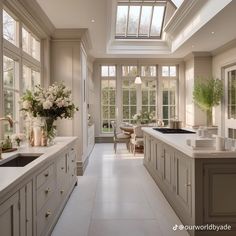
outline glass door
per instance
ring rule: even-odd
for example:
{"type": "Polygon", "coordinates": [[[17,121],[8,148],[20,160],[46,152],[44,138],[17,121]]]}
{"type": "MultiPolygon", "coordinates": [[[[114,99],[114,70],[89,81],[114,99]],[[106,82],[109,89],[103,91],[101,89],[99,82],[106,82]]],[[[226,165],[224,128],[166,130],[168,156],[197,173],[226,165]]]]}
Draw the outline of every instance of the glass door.
{"type": "Polygon", "coordinates": [[[236,138],[236,66],[228,67],[225,71],[225,103],[224,110],[225,108],[224,117],[224,131],[225,137],[236,138]]]}

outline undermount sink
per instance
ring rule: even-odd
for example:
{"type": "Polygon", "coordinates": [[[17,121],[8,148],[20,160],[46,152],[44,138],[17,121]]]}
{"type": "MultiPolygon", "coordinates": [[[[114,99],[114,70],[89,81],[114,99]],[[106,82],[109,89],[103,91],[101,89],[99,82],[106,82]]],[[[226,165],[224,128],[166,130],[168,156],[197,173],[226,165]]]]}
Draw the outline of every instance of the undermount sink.
{"type": "Polygon", "coordinates": [[[12,158],[10,158],[5,161],[4,160],[0,162],[0,167],[23,167],[30,163],[42,155],[43,154],[18,154],[18,155],[12,158]]]}

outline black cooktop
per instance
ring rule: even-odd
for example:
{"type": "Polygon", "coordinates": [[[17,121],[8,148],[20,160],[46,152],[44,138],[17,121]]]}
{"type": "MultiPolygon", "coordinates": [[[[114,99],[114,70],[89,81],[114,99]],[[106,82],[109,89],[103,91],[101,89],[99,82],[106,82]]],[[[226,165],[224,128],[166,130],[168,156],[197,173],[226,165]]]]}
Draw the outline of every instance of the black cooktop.
{"type": "Polygon", "coordinates": [[[182,129],[178,129],[162,128],[152,128],[155,130],[162,133],[167,134],[188,134],[188,133],[190,134],[193,133],[191,134],[195,133],[195,132],[182,129]]]}

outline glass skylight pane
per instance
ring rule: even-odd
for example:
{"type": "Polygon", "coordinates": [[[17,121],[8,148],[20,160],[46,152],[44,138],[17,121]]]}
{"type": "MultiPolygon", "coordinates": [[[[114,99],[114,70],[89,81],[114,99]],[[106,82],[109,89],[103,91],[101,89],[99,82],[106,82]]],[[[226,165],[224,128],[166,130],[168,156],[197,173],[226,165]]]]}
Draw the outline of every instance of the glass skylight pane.
{"type": "Polygon", "coordinates": [[[161,34],[163,20],[164,16],[165,6],[155,6],[154,9],[152,23],[151,27],[151,31],[150,36],[160,36],[161,34]]]}
{"type": "Polygon", "coordinates": [[[172,0],[172,2],[177,6],[175,7],[179,8],[181,4],[182,4],[184,0],[172,0]]]}
{"type": "Polygon", "coordinates": [[[129,6],[117,6],[117,11],[116,28],[116,35],[126,36],[125,35],[127,23],[128,7],[129,6]]]}
{"type": "Polygon", "coordinates": [[[136,36],[137,34],[139,21],[140,11],[140,6],[130,6],[129,15],[128,32],[127,31],[128,36],[136,36]]]}
{"type": "Polygon", "coordinates": [[[141,18],[140,22],[139,35],[145,36],[149,36],[149,31],[151,18],[152,10],[152,6],[143,6],[142,9],[141,18]]]}

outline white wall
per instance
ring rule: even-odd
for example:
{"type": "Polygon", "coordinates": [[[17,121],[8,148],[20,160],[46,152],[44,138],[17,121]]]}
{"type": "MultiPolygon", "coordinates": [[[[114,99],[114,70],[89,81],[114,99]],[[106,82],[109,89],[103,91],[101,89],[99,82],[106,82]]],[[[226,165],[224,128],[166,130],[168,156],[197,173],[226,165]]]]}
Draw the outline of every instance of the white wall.
{"type": "MultiPolygon", "coordinates": [[[[215,78],[224,79],[224,68],[226,68],[232,65],[235,65],[236,63],[236,44],[235,44],[231,46],[233,47],[228,48],[214,56],[213,55],[212,65],[212,69],[213,77],[215,78]]],[[[216,125],[218,125],[218,127],[221,127],[223,118],[222,107],[222,105],[216,107],[214,111],[213,119],[214,119],[216,125]]],[[[221,135],[222,133],[222,129],[223,128],[219,129],[221,135]]]]}
{"type": "Polygon", "coordinates": [[[209,78],[212,76],[212,60],[211,56],[206,55],[204,56],[199,55],[199,53],[192,53],[185,62],[185,82],[186,104],[186,125],[190,127],[197,126],[201,126],[199,125],[205,126],[206,124],[206,112],[202,111],[195,103],[194,105],[193,97],[194,83],[195,81],[198,77],[209,78]]]}

